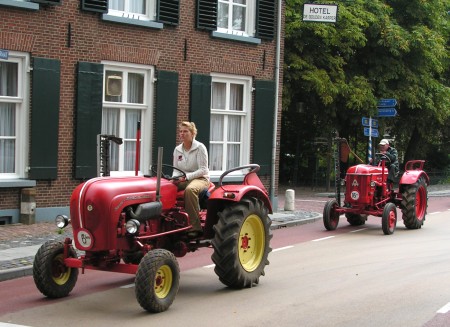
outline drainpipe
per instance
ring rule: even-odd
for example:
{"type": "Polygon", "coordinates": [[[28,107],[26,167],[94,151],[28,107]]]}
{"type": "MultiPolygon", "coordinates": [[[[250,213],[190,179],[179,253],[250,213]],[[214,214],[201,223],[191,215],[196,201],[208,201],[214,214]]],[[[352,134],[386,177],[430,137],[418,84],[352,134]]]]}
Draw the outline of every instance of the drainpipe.
{"type": "Polygon", "coordinates": [[[276,168],[277,139],[278,121],[278,116],[279,80],[280,70],[281,36],[282,4],[282,0],[278,0],[278,12],[277,25],[276,48],[275,80],[275,92],[274,117],[273,134],[272,155],[272,159],[271,176],[272,174],[270,189],[270,196],[274,211],[278,211],[278,202],[275,203],[275,184],[276,176],[275,178],[276,168]]]}

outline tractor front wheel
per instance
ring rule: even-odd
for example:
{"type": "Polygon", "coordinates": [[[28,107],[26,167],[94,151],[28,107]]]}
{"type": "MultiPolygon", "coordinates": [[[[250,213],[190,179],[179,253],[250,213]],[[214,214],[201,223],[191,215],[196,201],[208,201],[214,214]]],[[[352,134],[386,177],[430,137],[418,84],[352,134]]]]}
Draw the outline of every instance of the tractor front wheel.
{"type": "MultiPolygon", "coordinates": [[[[67,296],[73,289],[77,281],[78,273],[78,269],[67,267],[64,263],[64,243],[59,241],[52,240],[45,243],[40,247],[34,259],[33,268],[33,276],[36,286],[42,294],[50,298],[59,298],[67,296]]],[[[69,256],[75,258],[78,256],[73,248],[69,248],[69,256]]]]}
{"type": "Polygon", "coordinates": [[[178,291],[179,287],[180,269],[177,261],[175,257],[170,251],[163,249],[155,249],[147,253],[142,259],[139,264],[135,280],[135,293],[137,300],[143,309],[153,313],[159,313],[167,310],[173,302],[178,291]]]}
{"type": "Polygon", "coordinates": [[[394,233],[396,227],[397,219],[397,212],[395,204],[391,203],[387,203],[384,208],[382,216],[382,229],[385,235],[390,235],[394,233]]]}
{"type": "Polygon", "coordinates": [[[346,217],[349,224],[353,226],[360,226],[365,224],[367,220],[368,215],[364,214],[358,214],[350,213],[346,213],[345,216],[346,217]]]}
{"type": "Polygon", "coordinates": [[[323,215],[323,222],[326,229],[330,231],[336,229],[338,225],[339,221],[339,214],[336,210],[338,206],[338,202],[334,199],[330,199],[326,204],[324,208],[323,215]]]}
{"type": "Polygon", "coordinates": [[[270,243],[272,236],[270,228],[271,221],[268,215],[268,210],[262,201],[253,197],[251,198],[244,198],[241,202],[229,205],[223,211],[219,213],[219,222],[214,226],[215,236],[212,242],[214,250],[211,258],[215,264],[215,272],[218,276],[221,282],[231,288],[240,289],[252,286],[259,283],[259,277],[264,274],[264,267],[269,264],[268,255],[271,252],[270,243]]]}
{"type": "Polygon", "coordinates": [[[420,229],[424,223],[427,210],[428,200],[427,186],[424,178],[420,177],[414,184],[404,186],[402,194],[402,199],[401,203],[402,207],[402,216],[404,224],[408,229],[420,229]]]}

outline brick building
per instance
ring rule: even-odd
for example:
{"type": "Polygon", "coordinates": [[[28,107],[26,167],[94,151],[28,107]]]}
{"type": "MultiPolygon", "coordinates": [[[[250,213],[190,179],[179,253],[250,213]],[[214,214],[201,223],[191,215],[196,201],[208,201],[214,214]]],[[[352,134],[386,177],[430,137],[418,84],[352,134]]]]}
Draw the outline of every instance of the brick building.
{"type": "Polygon", "coordinates": [[[195,121],[199,131],[197,138],[208,147],[212,181],[216,180],[225,169],[256,162],[261,165],[260,175],[276,201],[278,166],[278,131],[273,133],[281,111],[275,109],[281,101],[282,77],[279,71],[283,50],[284,5],[281,0],[130,0],[0,0],[0,224],[17,223],[31,215],[35,221],[53,220],[57,213],[67,213],[71,192],[77,184],[98,175],[97,152],[97,134],[114,135],[123,139],[123,145],[111,144],[111,175],[135,174],[136,122],[141,121],[141,153],[139,167],[141,174],[148,174],[150,165],[156,162],[156,148],[164,146],[164,162],[171,164],[173,149],[177,143],[177,126],[183,120],[195,121]]]}

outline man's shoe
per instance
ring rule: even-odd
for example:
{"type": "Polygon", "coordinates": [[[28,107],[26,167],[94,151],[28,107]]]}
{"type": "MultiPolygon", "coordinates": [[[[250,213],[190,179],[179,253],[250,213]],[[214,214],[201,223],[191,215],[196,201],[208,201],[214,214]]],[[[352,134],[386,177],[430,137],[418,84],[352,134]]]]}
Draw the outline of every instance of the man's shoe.
{"type": "Polygon", "coordinates": [[[200,238],[203,234],[203,232],[201,231],[191,231],[187,233],[187,236],[192,239],[200,238]]]}

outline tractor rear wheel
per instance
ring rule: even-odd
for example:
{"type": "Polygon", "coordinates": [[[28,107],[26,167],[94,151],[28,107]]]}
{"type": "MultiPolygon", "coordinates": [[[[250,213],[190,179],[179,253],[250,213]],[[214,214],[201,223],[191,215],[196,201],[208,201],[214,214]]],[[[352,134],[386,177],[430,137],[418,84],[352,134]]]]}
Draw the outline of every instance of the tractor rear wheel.
{"type": "MultiPolygon", "coordinates": [[[[78,273],[78,269],[67,267],[64,263],[64,243],[59,241],[52,240],[45,243],[40,247],[34,259],[33,266],[33,276],[36,286],[42,294],[50,298],[59,298],[67,296],[73,289],[77,281],[78,273]]],[[[78,257],[74,249],[70,247],[69,252],[69,256],[74,258],[78,257]]]]}
{"type": "Polygon", "coordinates": [[[424,178],[420,177],[414,184],[404,186],[402,194],[402,199],[401,203],[402,207],[402,216],[404,224],[408,229],[420,229],[424,223],[427,210],[428,202],[428,197],[427,186],[424,178]]]}
{"type": "Polygon", "coordinates": [[[358,214],[350,213],[346,213],[345,216],[346,217],[349,224],[353,226],[360,226],[365,224],[367,220],[368,215],[364,214],[358,214]]]}
{"type": "Polygon", "coordinates": [[[339,214],[336,210],[337,206],[338,208],[338,202],[334,199],[330,199],[326,204],[324,208],[323,215],[323,222],[326,229],[330,231],[336,229],[338,225],[339,221],[339,214]]]}
{"type": "Polygon", "coordinates": [[[394,233],[396,227],[397,219],[397,209],[394,203],[387,203],[384,208],[382,216],[382,229],[385,235],[390,235],[394,233]]]}
{"type": "Polygon", "coordinates": [[[215,264],[215,272],[218,276],[221,282],[231,288],[240,289],[252,286],[259,283],[260,276],[264,274],[264,267],[269,264],[268,255],[271,251],[270,242],[272,235],[270,228],[271,221],[268,215],[268,210],[262,201],[253,197],[242,199],[239,203],[231,204],[218,214],[219,218],[218,223],[214,226],[215,236],[212,242],[214,250],[211,258],[215,264]]]}
{"type": "Polygon", "coordinates": [[[178,291],[179,287],[180,269],[177,261],[175,257],[170,251],[163,249],[156,249],[149,252],[144,256],[139,264],[135,280],[135,293],[137,300],[143,309],[153,313],[159,313],[167,310],[173,302],[178,291]]]}

